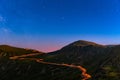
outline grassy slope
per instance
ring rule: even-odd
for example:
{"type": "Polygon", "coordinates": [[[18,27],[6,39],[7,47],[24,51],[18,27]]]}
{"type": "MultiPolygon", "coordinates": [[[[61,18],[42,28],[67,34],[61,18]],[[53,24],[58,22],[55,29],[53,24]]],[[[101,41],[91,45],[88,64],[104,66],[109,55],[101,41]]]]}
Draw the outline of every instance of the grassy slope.
{"type": "Polygon", "coordinates": [[[48,65],[37,63],[33,61],[13,61],[9,60],[11,61],[0,61],[0,80],[11,80],[9,79],[14,80],[49,80],[47,79],[52,80],[76,80],[80,79],[80,74],[82,73],[78,71],[78,70],[66,67],[57,66],[49,65],[48,65]]]}

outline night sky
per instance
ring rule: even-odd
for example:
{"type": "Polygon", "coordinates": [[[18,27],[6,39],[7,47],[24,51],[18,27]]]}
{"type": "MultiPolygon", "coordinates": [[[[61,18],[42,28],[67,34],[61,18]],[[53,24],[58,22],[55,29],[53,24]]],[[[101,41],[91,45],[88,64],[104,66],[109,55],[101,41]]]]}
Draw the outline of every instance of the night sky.
{"type": "Polygon", "coordinates": [[[103,44],[119,44],[120,42],[120,0],[0,0],[0,44],[6,44],[15,46],[20,47],[31,48],[46,52],[53,51],[59,49],[65,45],[75,41],[78,40],[85,40],[92,41],[103,44]]]}

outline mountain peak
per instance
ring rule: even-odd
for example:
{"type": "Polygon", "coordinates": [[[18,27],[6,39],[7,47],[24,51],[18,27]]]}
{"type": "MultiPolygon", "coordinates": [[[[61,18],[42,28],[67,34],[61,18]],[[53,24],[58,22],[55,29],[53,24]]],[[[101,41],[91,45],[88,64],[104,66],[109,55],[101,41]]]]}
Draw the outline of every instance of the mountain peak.
{"type": "Polygon", "coordinates": [[[83,40],[79,40],[77,41],[76,41],[70,44],[69,46],[90,46],[88,45],[97,46],[104,46],[99,44],[98,44],[94,42],[87,41],[83,40]]]}

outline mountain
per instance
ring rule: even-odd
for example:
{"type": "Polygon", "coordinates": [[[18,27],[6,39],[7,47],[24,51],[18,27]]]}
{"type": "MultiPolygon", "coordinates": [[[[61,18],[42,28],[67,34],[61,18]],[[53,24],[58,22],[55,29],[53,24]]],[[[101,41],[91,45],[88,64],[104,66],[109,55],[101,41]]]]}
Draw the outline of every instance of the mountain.
{"type": "MultiPolygon", "coordinates": [[[[60,63],[67,63],[72,64],[81,65],[87,68],[94,68],[92,67],[96,68],[99,63],[100,62],[105,59],[103,58],[106,57],[107,53],[108,55],[109,50],[106,46],[102,45],[92,42],[80,40],[78,41],[76,41],[66,46],[59,50],[54,52],[48,53],[49,55],[46,59],[46,61],[48,61],[60,63]]],[[[92,71],[94,70],[90,70],[90,72],[92,71]]]]}
{"type": "Polygon", "coordinates": [[[49,53],[49,55],[46,59],[46,61],[49,61],[59,63],[67,63],[72,64],[81,65],[87,69],[89,73],[93,76],[92,79],[93,80],[118,80],[120,79],[119,75],[120,77],[120,45],[102,45],[92,42],[80,40],[78,41],[76,41],[66,46],[61,49],[54,52],[49,53]]]}
{"type": "Polygon", "coordinates": [[[20,55],[32,53],[41,53],[42,54],[44,52],[36,51],[38,50],[28,49],[20,48],[7,45],[0,45],[0,57],[7,57],[20,55]]]}

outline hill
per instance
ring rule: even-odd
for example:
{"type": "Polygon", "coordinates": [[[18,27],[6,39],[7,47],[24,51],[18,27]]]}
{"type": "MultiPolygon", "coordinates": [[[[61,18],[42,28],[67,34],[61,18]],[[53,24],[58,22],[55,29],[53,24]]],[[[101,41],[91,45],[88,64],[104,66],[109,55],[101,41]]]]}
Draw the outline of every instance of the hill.
{"type": "MultiPolygon", "coordinates": [[[[81,40],[79,41],[77,41],[70,44],[57,51],[49,53],[47,54],[49,54],[47,58],[46,57],[46,61],[50,61],[60,63],[67,63],[72,64],[81,65],[87,68],[91,68],[90,69],[94,67],[94,68],[98,68],[97,67],[102,60],[104,60],[104,59],[109,52],[109,50],[106,46],[97,44],[95,43],[81,40]]],[[[89,70],[92,71],[94,70],[89,70]]]]}
{"type": "Polygon", "coordinates": [[[7,45],[0,45],[0,57],[5,57],[3,58],[7,57],[6,58],[8,57],[9,58],[10,56],[14,56],[26,54],[35,53],[39,53],[43,54],[43,52],[40,52],[36,50],[31,49],[27,49],[15,47],[7,45]]]}
{"type": "Polygon", "coordinates": [[[119,75],[120,77],[120,45],[102,45],[92,42],[80,40],[75,42],[74,42],[68,45],[57,51],[49,53],[49,55],[46,59],[46,61],[49,61],[59,63],[67,63],[72,64],[81,65],[87,69],[89,73],[93,76],[92,79],[93,80],[118,80],[120,79],[119,75]]]}

